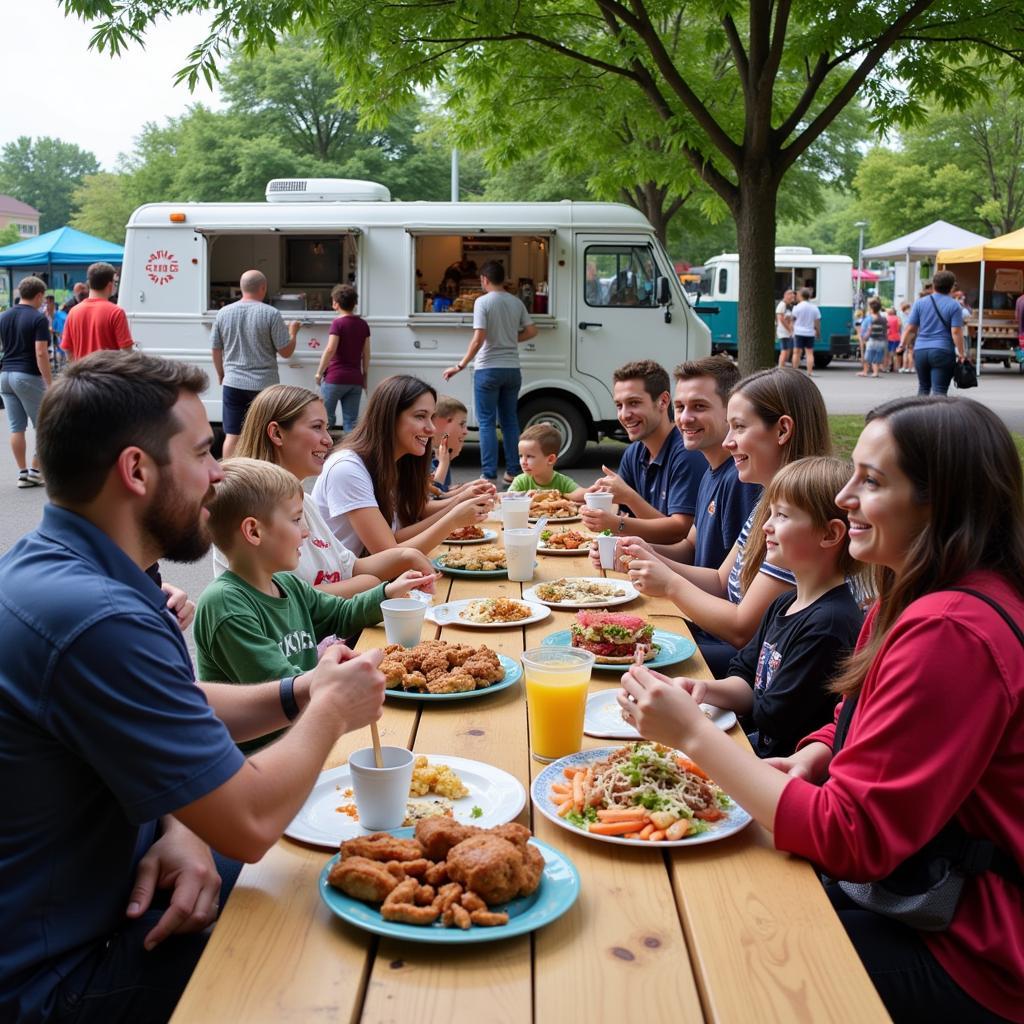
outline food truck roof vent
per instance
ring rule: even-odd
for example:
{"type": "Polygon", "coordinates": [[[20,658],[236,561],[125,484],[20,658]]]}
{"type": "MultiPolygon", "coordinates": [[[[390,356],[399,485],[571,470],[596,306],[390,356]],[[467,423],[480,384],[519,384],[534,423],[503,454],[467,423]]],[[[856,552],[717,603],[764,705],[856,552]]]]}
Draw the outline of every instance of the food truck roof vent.
{"type": "Polygon", "coordinates": [[[776,256],[789,255],[811,255],[813,252],[812,248],[804,246],[775,246],[775,252],[776,256]]]}
{"type": "Polygon", "coordinates": [[[267,184],[265,196],[268,202],[278,203],[315,202],[388,202],[391,198],[390,192],[384,185],[369,181],[354,179],[308,178],[304,179],[273,179],[267,184]]]}

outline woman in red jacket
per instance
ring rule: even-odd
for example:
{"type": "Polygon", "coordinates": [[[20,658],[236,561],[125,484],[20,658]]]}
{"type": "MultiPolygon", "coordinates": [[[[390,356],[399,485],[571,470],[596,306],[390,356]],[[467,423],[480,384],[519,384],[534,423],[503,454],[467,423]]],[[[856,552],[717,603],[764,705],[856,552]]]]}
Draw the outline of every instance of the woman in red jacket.
{"type": "Polygon", "coordinates": [[[923,932],[854,903],[832,882],[828,893],[888,1010],[896,1021],[1024,1021],[1024,742],[1024,645],[1001,615],[982,599],[953,588],[972,588],[998,604],[1013,622],[1024,622],[1024,478],[1011,436],[996,414],[970,400],[933,397],[895,400],[873,411],[854,451],[855,473],[836,500],[849,514],[851,555],[875,566],[879,600],[865,621],[858,647],[835,687],[844,695],[836,719],[849,725],[841,750],[835,751],[836,725],[805,738],[792,758],[759,762],[708,722],[682,683],[638,667],[625,675],[619,704],[644,736],[682,748],[765,827],[773,831],[776,848],[806,856],[832,878],[864,883],[885,879],[953,820],[971,837],[989,841],[1005,859],[1002,868],[968,876],[951,921],[944,930],[923,932]],[[856,697],[852,718],[842,711],[856,697]]]}

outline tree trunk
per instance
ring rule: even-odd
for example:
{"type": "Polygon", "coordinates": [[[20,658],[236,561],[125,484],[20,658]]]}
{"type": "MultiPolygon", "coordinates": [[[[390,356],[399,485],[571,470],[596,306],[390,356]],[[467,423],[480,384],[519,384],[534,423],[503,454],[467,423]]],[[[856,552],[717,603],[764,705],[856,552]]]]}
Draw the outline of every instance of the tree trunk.
{"type": "Polygon", "coordinates": [[[774,175],[766,170],[745,167],[740,171],[737,207],[733,211],[737,229],[739,268],[737,327],[739,368],[744,375],[775,365],[774,295],[777,183],[774,175]]]}

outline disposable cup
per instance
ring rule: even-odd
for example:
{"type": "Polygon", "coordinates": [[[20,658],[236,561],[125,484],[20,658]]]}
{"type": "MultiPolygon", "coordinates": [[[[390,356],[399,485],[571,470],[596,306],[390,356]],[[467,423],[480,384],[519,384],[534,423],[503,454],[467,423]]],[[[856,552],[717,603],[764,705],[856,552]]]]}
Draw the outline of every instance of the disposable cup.
{"type": "Polygon", "coordinates": [[[604,569],[611,570],[615,568],[615,554],[617,539],[615,536],[607,535],[599,535],[597,539],[599,551],[601,567],[604,569]]]}
{"type": "Polygon", "coordinates": [[[502,519],[506,532],[510,529],[526,529],[529,524],[529,511],[531,503],[531,498],[524,494],[510,494],[506,493],[501,496],[502,519]]]}
{"type": "Polygon", "coordinates": [[[587,506],[592,509],[603,511],[612,511],[614,504],[614,499],[612,493],[607,491],[599,491],[585,494],[584,500],[587,506]]]}
{"type": "Polygon", "coordinates": [[[370,830],[388,830],[401,827],[405,819],[414,763],[414,754],[404,748],[381,746],[383,768],[376,768],[373,747],[359,749],[350,755],[348,762],[360,826],[370,830]]]}
{"type": "Polygon", "coordinates": [[[526,685],[530,742],[534,759],[543,762],[551,762],[581,749],[587,693],[595,657],[591,652],[570,646],[546,646],[528,650],[522,655],[526,685]]]}
{"type": "Polygon", "coordinates": [[[416,646],[420,642],[427,603],[411,598],[396,598],[381,602],[380,606],[384,622],[386,636],[389,643],[396,643],[407,648],[416,646]]]}
{"type": "Polygon", "coordinates": [[[510,529],[506,526],[504,533],[504,543],[506,556],[508,579],[515,582],[524,582],[532,580],[534,572],[538,535],[534,529],[510,529]]]}

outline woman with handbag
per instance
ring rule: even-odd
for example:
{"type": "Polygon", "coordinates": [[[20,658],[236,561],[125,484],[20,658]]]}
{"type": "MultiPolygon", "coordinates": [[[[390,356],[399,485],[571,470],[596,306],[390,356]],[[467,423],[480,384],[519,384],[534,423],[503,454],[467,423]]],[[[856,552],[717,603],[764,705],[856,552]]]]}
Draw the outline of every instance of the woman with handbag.
{"type": "Polygon", "coordinates": [[[965,355],[962,306],[950,294],[956,282],[954,274],[949,271],[940,271],[932,277],[933,291],[917,300],[911,310],[898,352],[906,351],[913,358],[919,381],[918,395],[945,395],[953,378],[957,363],[964,363],[965,355]]]}
{"type": "Polygon", "coordinates": [[[873,411],[854,451],[855,473],[836,499],[849,516],[851,555],[875,566],[879,601],[868,614],[855,652],[834,686],[843,696],[835,723],[804,739],[792,757],[758,762],[708,722],[682,680],[669,680],[641,666],[628,670],[619,699],[624,715],[645,737],[681,748],[774,835],[775,847],[807,857],[831,877],[828,894],[894,1021],[1024,1021],[1024,708],[1024,586],[1024,478],[1011,436],[997,416],[978,402],[920,396],[890,402],[873,411]]]}

